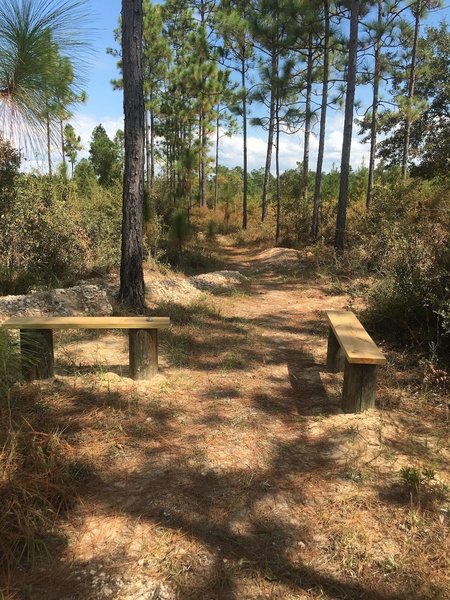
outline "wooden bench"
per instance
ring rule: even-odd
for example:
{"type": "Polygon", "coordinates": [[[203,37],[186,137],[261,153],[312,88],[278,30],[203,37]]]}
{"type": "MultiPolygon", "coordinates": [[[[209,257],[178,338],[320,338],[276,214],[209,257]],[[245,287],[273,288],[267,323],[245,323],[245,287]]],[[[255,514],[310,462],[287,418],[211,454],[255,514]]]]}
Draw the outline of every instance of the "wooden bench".
{"type": "Polygon", "coordinates": [[[342,407],[344,411],[350,413],[363,411],[375,406],[375,395],[377,367],[386,363],[386,359],[354,314],[350,311],[326,311],[327,317],[330,324],[327,353],[327,367],[330,372],[337,372],[344,371],[344,376],[342,400],[342,407]]]}
{"type": "Polygon", "coordinates": [[[20,329],[20,342],[22,357],[22,371],[26,380],[53,378],[54,371],[53,329],[128,329],[129,343],[129,355],[130,377],[134,379],[149,379],[157,373],[158,365],[157,333],[159,329],[167,328],[170,324],[170,317],[69,317],[12,317],[1,323],[3,328],[20,329]]]}

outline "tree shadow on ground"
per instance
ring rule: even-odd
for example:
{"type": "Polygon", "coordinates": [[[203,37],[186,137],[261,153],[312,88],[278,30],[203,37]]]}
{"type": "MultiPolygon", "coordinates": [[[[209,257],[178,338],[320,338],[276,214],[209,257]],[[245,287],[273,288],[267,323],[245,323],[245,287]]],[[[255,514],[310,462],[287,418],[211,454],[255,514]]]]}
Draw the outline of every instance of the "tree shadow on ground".
{"type": "MultiPolygon", "coordinates": [[[[129,536],[133,536],[132,522],[148,526],[151,531],[171,532],[179,544],[188,539],[194,550],[192,556],[176,559],[180,574],[170,581],[182,600],[205,598],[225,600],[239,599],[242,581],[249,581],[262,589],[262,597],[280,598],[314,589],[337,599],[393,600],[402,597],[401,593],[372,589],[350,578],[326,572],[303,556],[303,548],[314,535],[310,493],[307,487],[312,476],[332,481],[336,475],[332,452],[341,438],[312,437],[303,429],[292,439],[272,438],[267,462],[251,469],[243,466],[212,468],[205,464],[197,436],[181,431],[173,410],[155,401],[132,402],[127,391],[104,392],[73,388],[68,382],[58,381],[53,390],[67,405],[47,405],[47,411],[36,421],[36,426],[52,431],[66,428],[67,440],[73,444],[78,439],[73,435],[90,427],[92,440],[110,436],[113,427],[124,450],[117,457],[102,454],[101,473],[95,472],[77,488],[79,511],[84,504],[95,507],[103,515],[120,515],[129,525],[129,536]],[[135,452],[132,470],[126,463],[127,448],[135,452]],[[268,585],[274,592],[267,596],[268,585]],[[201,559],[199,550],[208,558],[201,559]]],[[[43,588],[45,578],[33,572],[19,575],[19,588],[25,582],[34,585],[32,599],[85,598],[86,589],[92,590],[94,575],[101,559],[98,555],[82,562],[64,553],[54,557],[60,579],[43,588]],[[80,570],[84,579],[77,590],[80,570]]],[[[299,353],[290,357],[288,366],[293,388],[290,403],[298,402],[298,379],[306,363],[317,369],[308,353],[299,353]]],[[[101,557],[102,571],[117,574],[117,561],[113,550],[101,557]]],[[[286,407],[281,404],[264,407],[255,402],[257,407],[274,416],[283,416],[286,407]]],[[[37,418],[30,395],[29,403],[21,404],[21,412],[29,419],[37,418]]],[[[165,561],[150,553],[148,560],[164,573],[165,561]]],[[[217,394],[231,396],[238,396],[233,388],[217,388],[217,394]]],[[[311,378],[316,393],[323,393],[315,373],[311,378]]],[[[123,552],[131,541],[123,540],[123,552]]]]}

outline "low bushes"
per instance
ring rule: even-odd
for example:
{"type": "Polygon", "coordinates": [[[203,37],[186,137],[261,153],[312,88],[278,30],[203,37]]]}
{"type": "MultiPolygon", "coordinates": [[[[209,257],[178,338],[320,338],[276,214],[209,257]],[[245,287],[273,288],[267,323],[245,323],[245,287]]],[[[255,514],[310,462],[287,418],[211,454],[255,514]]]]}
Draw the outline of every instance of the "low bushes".
{"type": "Polygon", "coordinates": [[[23,293],[34,287],[45,287],[71,284],[93,272],[102,272],[117,264],[120,251],[120,196],[109,190],[104,190],[95,184],[92,188],[88,197],[79,197],[76,185],[66,185],[56,178],[51,180],[47,177],[21,174],[14,177],[13,185],[0,189],[0,212],[2,227],[2,235],[0,241],[0,294],[23,293]]]}

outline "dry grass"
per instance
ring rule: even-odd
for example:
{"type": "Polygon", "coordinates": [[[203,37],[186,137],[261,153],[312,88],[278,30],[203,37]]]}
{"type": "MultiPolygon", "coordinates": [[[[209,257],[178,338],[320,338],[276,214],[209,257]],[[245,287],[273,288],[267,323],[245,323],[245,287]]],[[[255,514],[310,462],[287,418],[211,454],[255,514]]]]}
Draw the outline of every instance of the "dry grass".
{"type": "MultiPolygon", "coordinates": [[[[150,595],[181,599],[295,599],[440,600],[449,597],[447,560],[449,504],[448,483],[448,423],[445,400],[438,387],[425,388],[417,367],[400,370],[402,358],[390,353],[388,368],[380,372],[378,407],[361,415],[343,415],[339,408],[340,378],[323,371],[326,333],[321,310],[346,306],[349,297],[332,295],[328,284],[306,278],[293,283],[274,273],[266,273],[259,283],[254,282],[247,294],[217,298],[191,307],[163,306],[175,325],[161,337],[161,373],[150,382],[133,382],[109,367],[97,370],[93,358],[82,374],[59,375],[55,381],[15,389],[11,414],[19,436],[3,439],[1,502],[10,521],[2,521],[0,536],[4,556],[9,556],[9,576],[3,579],[3,589],[24,598],[136,598],[138,581],[150,595]],[[38,524],[34,539],[30,546],[17,546],[13,533],[16,521],[38,524]],[[41,506],[46,518],[42,523],[35,514],[41,506]],[[35,497],[36,502],[17,502],[18,498],[35,497]]],[[[101,347],[101,340],[73,340],[63,348],[80,364],[88,348],[101,347]]],[[[124,365],[127,361],[123,339],[111,340],[112,362],[124,365]]],[[[231,252],[226,260],[253,268],[251,254],[231,252]]]]}

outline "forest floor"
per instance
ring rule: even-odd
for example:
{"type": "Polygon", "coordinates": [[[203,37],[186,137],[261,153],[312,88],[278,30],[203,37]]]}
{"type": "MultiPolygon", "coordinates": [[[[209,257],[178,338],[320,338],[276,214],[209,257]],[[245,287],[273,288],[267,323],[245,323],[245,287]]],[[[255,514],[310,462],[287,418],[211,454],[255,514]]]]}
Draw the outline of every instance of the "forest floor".
{"type": "Polygon", "coordinates": [[[320,277],[306,254],[295,266],[277,261],[277,249],[240,248],[222,244],[219,258],[224,268],[242,272],[249,280],[232,291],[206,295],[190,304],[166,303],[153,314],[170,315],[174,325],[160,336],[160,373],[149,382],[134,382],[127,377],[127,339],[123,333],[89,331],[60,335],[57,350],[58,373],[54,381],[24,385],[16,390],[13,411],[35,431],[54,435],[63,460],[71,464],[73,497],[60,516],[46,555],[37,557],[32,568],[12,572],[3,598],[165,600],[440,599],[450,598],[448,561],[449,493],[448,407],[440,395],[424,389],[418,367],[387,348],[388,366],[379,370],[376,408],[361,414],[343,414],[340,408],[342,375],[328,374],[325,368],[327,333],[325,310],[363,307],[327,277],[320,277]]]}

